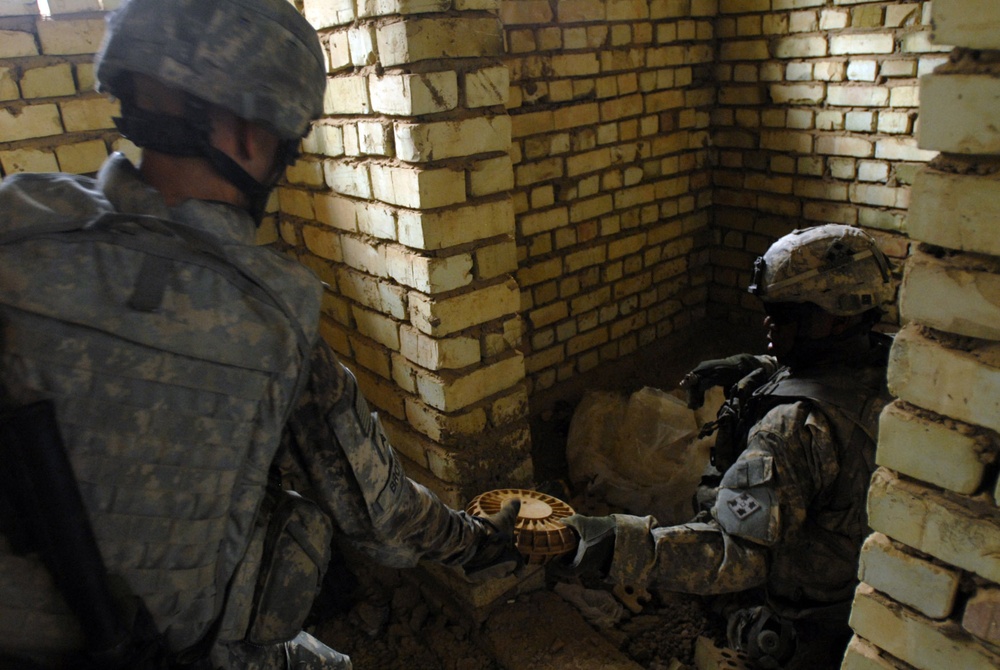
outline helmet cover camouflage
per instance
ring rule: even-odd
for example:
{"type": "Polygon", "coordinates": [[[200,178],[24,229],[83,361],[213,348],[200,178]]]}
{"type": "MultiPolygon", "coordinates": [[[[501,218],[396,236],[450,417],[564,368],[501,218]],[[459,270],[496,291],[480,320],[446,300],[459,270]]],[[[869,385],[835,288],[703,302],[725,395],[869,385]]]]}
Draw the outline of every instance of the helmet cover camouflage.
{"type": "Polygon", "coordinates": [[[893,297],[888,262],[871,237],[859,228],[838,224],[827,224],[812,228],[797,230],[777,240],[755,264],[753,278],[748,290],[766,302],[812,303],[832,314],[840,316],[858,315],[879,306],[893,297]]]}
{"type": "Polygon", "coordinates": [[[325,60],[316,32],[288,0],[129,0],[110,16],[104,42],[96,58],[98,90],[122,97],[120,74],[130,71],[147,75],[231,111],[241,118],[267,124],[283,139],[296,139],[306,134],[310,121],[321,115],[325,83],[325,60]]]}

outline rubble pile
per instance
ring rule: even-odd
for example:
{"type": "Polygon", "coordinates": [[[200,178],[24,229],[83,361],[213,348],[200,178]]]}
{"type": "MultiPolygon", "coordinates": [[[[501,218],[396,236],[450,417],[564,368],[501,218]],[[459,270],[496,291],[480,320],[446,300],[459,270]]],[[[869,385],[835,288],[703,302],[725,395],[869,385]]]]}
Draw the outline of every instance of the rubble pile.
{"type": "Polygon", "coordinates": [[[693,668],[695,644],[698,636],[708,636],[720,641],[723,633],[721,629],[713,630],[716,626],[702,601],[694,597],[677,594],[665,595],[660,605],[644,608],[643,614],[633,615],[607,634],[613,638],[620,636],[622,640],[619,648],[637,663],[651,670],[666,670],[677,667],[674,661],[693,668]]]}
{"type": "Polygon", "coordinates": [[[335,614],[315,627],[314,634],[330,646],[349,655],[356,670],[502,670],[485,650],[475,643],[475,622],[448,612],[432,598],[421,592],[421,588],[404,577],[403,571],[367,566],[357,570],[358,584],[351,596],[352,606],[345,612],[335,614]]]}

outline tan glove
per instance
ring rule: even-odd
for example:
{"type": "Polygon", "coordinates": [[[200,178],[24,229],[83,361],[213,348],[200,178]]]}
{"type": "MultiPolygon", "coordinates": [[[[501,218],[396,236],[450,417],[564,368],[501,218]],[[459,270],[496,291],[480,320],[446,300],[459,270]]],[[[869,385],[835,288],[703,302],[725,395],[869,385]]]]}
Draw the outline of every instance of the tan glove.
{"type": "Polygon", "coordinates": [[[575,552],[561,559],[563,563],[559,566],[572,574],[595,573],[603,577],[608,574],[614,551],[617,525],[613,516],[598,517],[575,514],[560,520],[575,532],[578,542],[575,552]]]}

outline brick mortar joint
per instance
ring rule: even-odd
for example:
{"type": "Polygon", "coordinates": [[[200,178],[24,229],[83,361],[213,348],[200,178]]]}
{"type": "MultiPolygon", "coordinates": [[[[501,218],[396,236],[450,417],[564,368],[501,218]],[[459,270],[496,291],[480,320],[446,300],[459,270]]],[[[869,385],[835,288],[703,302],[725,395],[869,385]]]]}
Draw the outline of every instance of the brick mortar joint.
{"type": "MultiPolygon", "coordinates": [[[[974,580],[982,579],[975,575],[967,572],[933,555],[911,546],[879,531],[874,531],[868,536],[869,538],[875,535],[882,535],[888,542],[890,548],[900,552],[910,557],[918,559],[937,567],[953,571],[959,571],[962,580],[967,583],[965,586],[967,591],[973,591],[975,586],[970,586],[974,580]]],[[[903,477],[894,471],[897,476],[903,477]]]]}
{"type": "MultiPolygon", "coordinates": [[[[504,117],[513,118],[500,104],[486,107],[472,108],[458,108],[434,113],[410,116],[385,116],[384,118],[398,127],[417,127],[448,123],[459,123],[467,120],[484,118],[491,121],[495,119],[504,117]]],[[[506,155],[505,152],[489,152],[498,155],[506,155]]]]}
{"type": "Polygon", "coordinates": [[[941,153],[927,164],[928,169],[938,172],[959,175],[965,175],[988,176],[1000,174],[1000,156],[978,155],[973,156],[958,154],[941,153]]]}
{"type": "Polygon", "coordinates": [[[950,53],[947,61],[934,70],[934,74],[949,75],[972,74],[979,74],[995,76],[1000,76],[1000,50],[982,50],[960,47],[956,47],[950,53]]]}
{"type": "Polygon", "coordinates": [[[15,30],[21,32],[26,32],[37,33],[37,24],[41,19],[40,15],[22,15],[12,16],[0,15],[0,30],[15,30]]]}
{"type": "MultiPolygon", "coordinates": [[[[915,250],[921,253],[951,267],[956,267],[963,271],[994,274],[1000,274],[1000,257],[968,251],[962,251],[939,246],[921,241],[915,250]]],[[[988,344],[989,340],[977,340],[982,344],[988,344]]],[[[962,344],[950,347],[962,349],[962,344]]],[[[948,336],[945,332],[941,336],[948,336]]]]}
{"type": "MultiPolygon", "coordinates": [[[[0,141],[0,151],[34,150],[45,151],[53,151],[84,142],[96,140],[104,140],[109,146],[123,139],[117,130],[113,129],[102,129],[81,131],[65,132],[59,135],[24,139],[12,141],[0,141]]],[[[4,111],[4,107],[0,104],[0,112],[4,111]]]]}
{"type": "MultiPolygon", "coordinates": [[[[950,514],[964,514],[993,526],[1000,532],[1000,521],[997,514],[997,505],[991,491],[984,490],[979,493],[967,495],[957,493],[933,484],[885,467],[879,469],[886,471],[895,482],[890,484],[890,489],[902,485],[906,494],[919,495],[923,500],[929,495],[933,496],[932,502],[946,509],[950,514]],[[919,494],[912,489],[921,489],[919,494]]],[[[878,470],[874,477],[878,478],[878,470]]],[[[909,549],[915,549],[906,545],[909,549]]]]}
{"type": "Polygon", "coordinates": [[[939,414],[898,398],[895,402],[898,409],[928,422],[941,425],[946,429],[970,438],[974,441],[976,453],[978,460],[985,465],[992,465],[1000,460],[1000,434],[988,428],[965,423],[944,415],[939,414]]]}
{"type": "MultiPolygon", "coordinates": [[[[0,58],[0,66],[9,67],[21,73],[28,70],[65,64],[73,66],[93,66],[94,54],[84,54],[56,55],[39,53],[38,54],[0,58]]],[[[81,91],[80,93],[91,92],[95,91],[81,91]]]]}
{"type": "Polygon", "coordinates": [[[997,363],[991,367],[1000,367],[1000,343],[979,338],[959,335],[936,329],[926,325],[914,324],[915,331],[924,338],[947,349],[964,354],[971,354],[975,355],[978,351],[981,355],[983,348],[989,361],[983,361],[984,365],[993,362],[997,363]],[[994,362],[994,358],[999,359],[994,362]]]}
{"type": "Polygon", "coordinates": [[[41,21],[50,21],[56,23],[63,21],[69,21],[92,20],[96,19],[103,20],[110,12],[107,10],[87,10],[76,12],[58,12],[46,17],[36,16],[41,21]]]}

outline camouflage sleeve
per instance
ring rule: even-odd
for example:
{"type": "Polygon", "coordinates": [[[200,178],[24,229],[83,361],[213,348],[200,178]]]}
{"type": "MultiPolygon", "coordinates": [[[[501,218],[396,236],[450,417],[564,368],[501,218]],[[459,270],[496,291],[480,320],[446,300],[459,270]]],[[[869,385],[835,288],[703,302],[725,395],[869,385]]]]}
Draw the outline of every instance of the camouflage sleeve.
{"type": "Polygon", "coordinates": [[[610,578],[628,584],[654,583],[661,588],[705,595],[741,591],[765,584],[775,548],[797,532],[806,521],[806,512],[818,491],[832,482],[838,471],[835,448],[826,418],[802,402],[776,407],[756,424],[750,435],[747,449],[725,474],[710,519],[676,526],[653,528],[618,520],[615,549],[610,578]]]}
{"type": "Polygon", "coordinates": [[[423,558],[460,566],[472,557],[484,532],[481,525],[463,512],[451,509],[439,500],[433,492],[409,479],[383,431],[376,414],[370,411],[351,374],[325,343],[319,342],[314,350],[308,382],[286,426],[275,462],[287,486],[315,499],[331,517],[339,533],[384,564],[396,567],[410,567],[423,558]]]}

